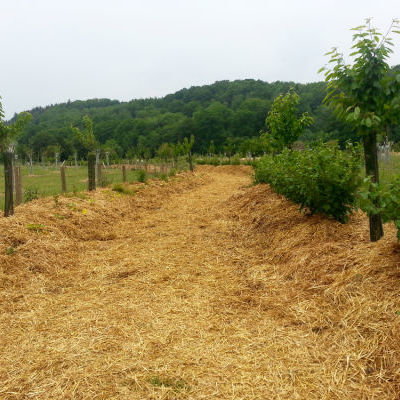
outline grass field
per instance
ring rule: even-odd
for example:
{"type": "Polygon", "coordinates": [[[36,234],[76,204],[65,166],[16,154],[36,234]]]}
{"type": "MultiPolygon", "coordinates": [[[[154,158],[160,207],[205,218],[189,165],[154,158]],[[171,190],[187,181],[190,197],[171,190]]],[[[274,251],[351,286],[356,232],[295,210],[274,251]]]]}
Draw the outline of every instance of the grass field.
{"type": "Polygon", "coordinates": [[[383,183],[387,183],[391,182],[395,178],[399,176],[400,176],[400,153],[391,153],[389,160],[387,161],[380,160],[379,164],[380,170],[380,176],[381,180],[383,183]]]}
{"type": "MultiPolygon", "coordinates": [[[[61,180],[59,168],[38,166],[34,166],[32,175],[30,175],[28,166],[21,166],[22,184],[24,196],[24,201],[28,200],[31,196],[36,194],[40,197],[52,196],[61,193],[61,180]]],[[[87,190],[87,167],[66,167],[67,192],[79,192],[87,190]]],[[[103,182],[107,185],[122,182],[122,172],[120,168],[110,168],[103,169],[103,182]]],[[[0,168],[0,209],[4,209],[4,170],[2,165],[0,168]]],[[[138,180],[139,171],[127,168],[127,182],[133,182],[138,180]]],[[[149,173],[148,176],[151,177],[155,175],[149,173]]]]}

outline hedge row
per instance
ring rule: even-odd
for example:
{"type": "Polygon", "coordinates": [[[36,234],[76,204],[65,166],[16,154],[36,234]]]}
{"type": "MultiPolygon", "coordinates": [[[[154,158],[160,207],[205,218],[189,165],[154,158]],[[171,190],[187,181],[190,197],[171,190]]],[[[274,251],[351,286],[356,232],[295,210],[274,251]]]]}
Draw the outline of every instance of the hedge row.
{"type": "Polygon", "coordinates": [[[356,208],[357,196],[357,190],[361,184],[361,148],[350,144],[344,152],[335,146],[320,143],[304,151],[292,150],[286,150],[276,156],[268,155],[263,157],[255,166],[255,179],[257,183],[267,183],[276,191],[299,205],[301,209],[308,209],[312,214],[319,213],[332,217],[343,223],[347,221],[349,214],[356,208]]]}

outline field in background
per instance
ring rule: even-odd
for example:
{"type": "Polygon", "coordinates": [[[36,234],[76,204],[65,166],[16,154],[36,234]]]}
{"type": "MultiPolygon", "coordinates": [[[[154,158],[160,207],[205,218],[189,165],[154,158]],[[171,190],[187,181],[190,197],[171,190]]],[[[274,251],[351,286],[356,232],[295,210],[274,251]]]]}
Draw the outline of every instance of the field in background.
{"type": "Polygon", "coordinates": [[[384,157],[380,157],[379,163],[380,173],[381,182],[388,183],[392,181],[398,176],[400,176],[400,153],[390,153],[390,156],[385,161],[384,157]]]}
{"type": "MultiPolygon", "coordinates": [[[[30,176],[28,166],[21,166],[22,182],[22,187],[25,201],[30,199],[29,197],[36,194],[40,197],[53,196],[61,193],[61,182],[60,169],[53,166],[44,166],[34,165],[33,172],[30,176]]],[[[87,166],[69,167],[66,168],[67,192],[79,192],[87,190],[87,177],[88,175],[87,166]]],[[[103,186],[123,182],[122,170],[120,166],[111,166],[102,170],[103,182],[103,186]]],[[[147,165],[147,175],[149,178],[157,176],[164,172],[167,173],[170,168],[163,169],[160,165],[147,165]]],[[[139,173],[139,169],[132,169],[136,166],[127,166],[126,172],[127,182],[134,182],[138,180],[139,173]]],[[[4,168],[2,164],[0,167],[0,209],[4,209],[4,168]]]]}

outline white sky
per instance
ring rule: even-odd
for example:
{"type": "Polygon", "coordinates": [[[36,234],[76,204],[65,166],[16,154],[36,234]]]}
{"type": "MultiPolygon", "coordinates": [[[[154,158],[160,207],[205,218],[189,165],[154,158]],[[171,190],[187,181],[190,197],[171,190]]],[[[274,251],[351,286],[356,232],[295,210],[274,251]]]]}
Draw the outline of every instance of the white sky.
{"type": "MultiPolygon", "coordinates": [[[[347,51],[351,44],[350,28],[362,24],[367,17],[374,17],[374,25],[385,32],[393,18],[400,18],[400,0],[279,0],[10,0],[0,0],[0,26],[1,48],[0,71],[0,93],[7,118],[15,113],[35,107],[72,100],[94,98],[109,98],[123,100],[146,97],[158,97],[186,87],[211,83],[217,80],[254,78],[267,81],[286,80],[305,82],[323,80],[316,72],[328,59],[322,55],[334,46],[347,51]]],[[[389,62],[400,65],[400,35],[395,36],[395,54],[389,62]]]]}

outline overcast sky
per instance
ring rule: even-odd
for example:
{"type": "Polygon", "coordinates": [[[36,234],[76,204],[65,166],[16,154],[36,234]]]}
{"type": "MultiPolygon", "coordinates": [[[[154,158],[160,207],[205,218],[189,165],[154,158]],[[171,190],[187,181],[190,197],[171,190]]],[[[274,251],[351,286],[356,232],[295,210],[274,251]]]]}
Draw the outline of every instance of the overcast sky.
{"type": "MultiPolygon", "coordinates": [[[[121,100],[148,97],[159,97],[186,87],[211,83],[217,80],[230,80],[250,78],[268,81],[288,80],[306,83],[323,79],[316,72],[328,59],[322,55],[334,45],[346,51],[352,45],[350,28],[359,25],[368,17],[374,17],[374,25],[386,31],[393,18],[400,18],[400,0],[147,0],[0,0],[0,29],[1,45],[0,76],[0,94],[7,117],[29,108],[72,100],[94,98],[109,98],[121,100]]],[[[395,53],[390,64],[400,64],[400,35],[395,36],[395,53]]]]}

